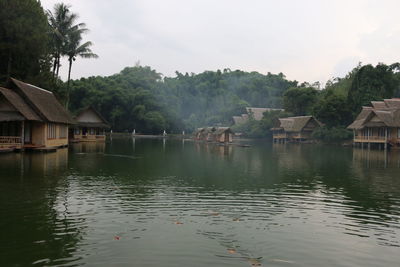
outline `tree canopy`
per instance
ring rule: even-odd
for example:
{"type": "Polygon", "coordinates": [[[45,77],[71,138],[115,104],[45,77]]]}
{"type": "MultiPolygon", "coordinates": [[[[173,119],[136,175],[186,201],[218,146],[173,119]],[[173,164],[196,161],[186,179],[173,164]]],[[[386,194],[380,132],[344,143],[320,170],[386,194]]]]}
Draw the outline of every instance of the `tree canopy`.
{"type": "Polygon", "coordinates": [[[71,7],[62,3],[56,4],[53,11],[44,11],[38,0],[1,0],[0,5],[0,83],[4,83],[9,76],[23,80],[53,91],[63,103],[69,103],[70,110],[74,113],[90,105],[95,107],[111,124],[113,129],[120,131],[135,131],[145,133],[159,133],[165,130],[171,132],[190,131],[203,126],[227,126],[232,124],[232,116],[244,113],[246,107],[258,107],[285,108],[285,112],[266,113],[261,121],[252,120],[238,128],[253,136],[268,136],[270,127],[278,117],[293,115],[313,115],[326,125],[317,135],[323,139],[345,138],[348,134],[346,127],[355,117],[363,105],[369,105],[370,101],[400,96],[400,63],[388,65],[381,63],[375,66],[359,64],[344,77],[337,77],[328,81],[324,87],[318,82],[312,83],[292,81],[288,80],[283,73],[273,74],[226,69],[199,73],[176,73],[174,77],[165,77],[150,67],[137,65],[133,67],[127,67],[117,74],[106,77],[97,76],[70,81],[62,82],[58,77],[61,56],[68,58],[70,74],[72,64],[77,57],[98,57],[91,51],[92,43],[83,40],[83,35],[87,30],[85,23],[77,22],[78,14],[71,12],[71,7]]]}
{"type": "Polygon", "coordinates": [[[49,29],[46,15],[38,0],[2,0],[0,3],[0,82],[4,83],[10,76],[34,83],[40,86],[45,86],[50,76],[49,38],[48,39],[49,29]]]}
{"type": "Polygon", "coordinates": [[[175,77],[164,77],[149,67],[137,66],[126,68],[119,73],[108,77],[92,77],[71,82],[71,110],[78,110],[89,105],[95,106],[111,123],[116,130],[124,130],[151,133],[158,133],[164,129],[177,132],[182,130],[191,131],[197,127],[209,125],[230,125],[233,116],[244,112],[247,105],[263,107],[268,106],[281,107],[282,93],[297,83],[286,80],[282,74],[274,75],[270,73],[266,75],[255,72],[232,71],[228,70],[207,71],[199,74],[184,74],[177,72],[175,77]]]}

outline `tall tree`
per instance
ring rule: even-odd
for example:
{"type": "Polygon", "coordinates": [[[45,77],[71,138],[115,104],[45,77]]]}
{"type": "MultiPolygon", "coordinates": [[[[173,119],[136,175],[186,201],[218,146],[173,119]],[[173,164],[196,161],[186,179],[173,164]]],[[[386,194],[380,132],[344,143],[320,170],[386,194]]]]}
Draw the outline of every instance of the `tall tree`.
{"type": "Polygon", "coordinates": [[[306,115],[311,114],[313,107],[317,101],[318,92],[315,88],[311,87],[294,87],[289,89],[284,93],[283,98],[284,106],[285,110],[294,114],[295,115],[306,115]]]}
{"type": "Polygon", "coordinates": [[[65,52],[68,58],[69,66],[68,70],[67,91],[67,96],[66,107],[68,108],[69,103],[70,87],[70,80],[71,76],[72,64],[78,56],[84,58],[98,58],[98,55],[92,52],[91,48],[92,44],[90,41],[81,44],[82,38],[82,34],[88,30],[85,28],[75,27],[68,32],[67,39],[66,48],[65,52]]]}
{"type": "Polygon", "coordinates": [[[399,85],[399,81],[393,72],[397,69],[395,64],[389,66],[381,63],[375,66],[369,65],[362,66],[355,74],[348,94],[347,101],[354,115],[359,113],[363,105],[369,105],[371,100],[380,100],[384,98],[392,98],[399,85]]]}
{"type": "Polygon", "coordinates": [[[351,123],[352,119],[352,113],[350,108],[347,102],[346,96],[339,93],[336,93],[332,90],[325,92],[325,95],[322,97],[320,99],[314,107],[314,111],[313,112],[316,117],[323,123],[328,127],[346,127],[351,123]]]}
{"type": "Polygon", "coordinates": [[[75,24],[78,17],[77,14],[70,12],[70,6],[63,3],[58,3],[54,5],[53,12],[49,10],[47,12],[48,20],[52,30],[50,35],[51,37],[53,60],[53,79],[58,77],[61,64],[61,57],[66,55],[66,51],[68,43],[68,38],[71,33],[72,32],[85,27],[84,23],[75,24]]]}
{"type": "Polygon", "coordinates": [[[48,72],[50,67],[48,63],[49,59],[48,33],[49,29],[45,13],[38,0],[0,0],[0,80],[4,81],[11,76],[38,84],[42,84],[41,76],[44,72],[48,72]]]}

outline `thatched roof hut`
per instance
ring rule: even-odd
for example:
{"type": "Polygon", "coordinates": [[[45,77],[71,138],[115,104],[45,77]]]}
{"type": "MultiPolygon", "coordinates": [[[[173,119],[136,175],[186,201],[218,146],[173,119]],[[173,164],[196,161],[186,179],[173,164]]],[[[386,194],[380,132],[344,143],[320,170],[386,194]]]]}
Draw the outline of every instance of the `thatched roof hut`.
{"type": "Polygon", "coordinates": [[[356,130],[360,130],[366,127],[372,127],[370,128],[381,127],[400,127],[400,99],[386,99],[383,101],[371,101],[372,107],[363,107],[362,110],[356,118],[354,122],[347,127],[349,129],[356,130]]]}
{"type": "Polygon", "coordinates": [[[110,126],[106,119],[105,119],[94,107],[90,106],[79,112],[77,116],[74,118],[77,124],[77,126],[81,127],[98,128],[110,128],[110,126]]]}
{"type": "Polygon", "coordinates": [[[274,142],[282,140],[284,141],[288,140],[299,141],[303,141],[307,140],[312,139],[312,134],[315,129],[320,127],[324,125],[312,116],[299,116],[293,117],[281,118],[275,122],[275,127],[271,129],[273,133],[273,138],[274,142]]]}
{"type": "Polygon", "coordinates": [[[61,105],[52,92],[43,89],[27,83],[11,78],[7,88],[0,88],[0,126],[1,132],[0,141],[0,148],[13,148],[22,149],[29,148],[42,149],[62,147],[68,145],[68,126],[75,123],[66,109],[61,105]]]}
{"type": "Polygon", "coordinates": [[[10,89],[2,88],[0,86],[0,94],[4,99],[8,101],[14,110],[8,109],[8,111],[0,111],[0,121],[20,121],[25,120],[38,121],[42,121],[38,114],[36,114],[33,110],[17,93],[10,89]]]}
{"type": "MultiPolygon", "coordinates": [[[[29,106],[39,118],[43,121],[48,122],[68,124],[74,124],[74,121],[68,112],[60,103],[52,92],[46,90],[27,83],[22,82],[15,79],[11,78],[10,88],[19,95],[25,104],[19,107],[23,107],[29,106]]],[[[21,100],[14,103],[22,104],[21,100]]],[[[25,109],[27,112],[28,110],[26,107],[25,109]]],[[[16,100],[17,98],[13,99],[16,100]]]]}
{"type": "Polygon", "coordinates": [[[299,132],[303,131],[310,122],[315,122],[318,126],[322,126],[322,123],[320,122],[312,116],[298,116],[296,117],[279,118],[279,123],[281,124],[277,127],[271,129],[273,130],[277,130],[282,129],[286,132],[299,132]]]}
{"type": "Polygon", "coordinates": [[[200,140],[214,142],[232,142],[233,131],[232,131],[230,127],[205,127],[201,128],[198,128],[196,132],[194,133],[194,137],[196,140],[200,140]]]}
{"type": "Polygon", "coordinates": [[[400,98],[394,98],[392,99],[385,99],[382,101],[371,101],[372,107],[363,107],[361,111],[353,123],[350,124],[347,128],[353,130],[354,134],[353,142],[357,144],[382,144],[386,149],[389,144],[393,146],[400,146],[400,98]]]}

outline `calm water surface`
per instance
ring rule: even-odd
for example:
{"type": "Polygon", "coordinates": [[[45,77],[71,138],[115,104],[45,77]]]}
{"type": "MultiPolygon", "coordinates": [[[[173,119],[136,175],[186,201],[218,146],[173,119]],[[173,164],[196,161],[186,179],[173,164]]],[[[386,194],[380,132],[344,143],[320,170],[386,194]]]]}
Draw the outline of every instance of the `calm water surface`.
{"type": "Polygon", "coordinates": [[[400,266],[400,151],[385,152],[326,146],[252,143],[252,147],[224,147],[177,140],[133,139],[128,138],[109,141],[105,144],[77,144],[56,153],[42,154],[0,154],[0,266],[269,266],[400,266]]]}

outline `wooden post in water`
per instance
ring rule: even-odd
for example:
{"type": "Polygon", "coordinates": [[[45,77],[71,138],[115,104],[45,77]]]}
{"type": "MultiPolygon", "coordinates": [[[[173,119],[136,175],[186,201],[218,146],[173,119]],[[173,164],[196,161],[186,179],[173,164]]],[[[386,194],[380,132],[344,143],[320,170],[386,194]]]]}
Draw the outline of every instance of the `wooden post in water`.
{"type": "Polygon", "coordinates": [[[387,127],[385,127],[385,142],[384,146],[385,152],[386,154],[387,148],[387,144],[388,134],[387,127]]]}
{"type": "Polygon", "coordinates": [[[25,131],[25,122],[23,119],[21,126],[21,151],[24,147],[25,131]]]}
{"type": "Polygon", "coordinates": [[[367,128],[368,138],[368,149],[370,149],[370,139],[371,133],[370,128],[367,128]]]}

